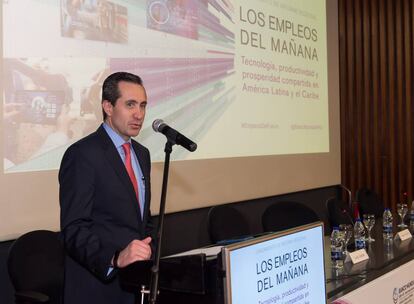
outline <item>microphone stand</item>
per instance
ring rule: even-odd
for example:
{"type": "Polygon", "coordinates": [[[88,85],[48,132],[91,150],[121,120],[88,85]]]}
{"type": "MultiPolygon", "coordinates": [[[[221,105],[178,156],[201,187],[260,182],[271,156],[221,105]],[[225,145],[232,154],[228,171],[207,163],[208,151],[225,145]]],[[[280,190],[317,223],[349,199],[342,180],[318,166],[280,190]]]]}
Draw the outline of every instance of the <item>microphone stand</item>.
{"type": "Polygon", "coordinates": [[[162,238],[163,230],[163,226],[165,211],[166,199],[168,179],[169,171],[170,155],[172,151],[172,147],[174,143],[168,139],[165,145],[165,157],[163,177],[162,190],[161,194],[159,215],[158,219],[157,236],[157,244],[154,263],[151,269],[151,278],[149,300],[149,304],[155,304],[157,300],[158,290],[159,272],[159,268],[161,249],[162,238]]]}

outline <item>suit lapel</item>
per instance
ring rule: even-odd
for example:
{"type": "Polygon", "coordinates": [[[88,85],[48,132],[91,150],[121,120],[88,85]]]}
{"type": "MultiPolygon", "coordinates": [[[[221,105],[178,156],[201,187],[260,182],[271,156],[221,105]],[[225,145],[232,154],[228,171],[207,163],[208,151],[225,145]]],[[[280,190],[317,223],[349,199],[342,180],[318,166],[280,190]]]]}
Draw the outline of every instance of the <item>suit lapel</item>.
{"type": "Polygon", "coordinates": [[[144,204],[143,213],[143,220],[145,223],[147,212],[147,210],[149,206],[149,198],[150,188],[149,190],[150,185],[149,184],[150,176],[148,176],[149,169],[148,167],[149,163],[150,162],[145,160],[146,156],[143,152],[143,149],[139,147],[138,143],[133,140],[132,141],[132,146],[136,155],[144,178],[145,192],[145,197],[144,202],[141,202],[144,204]]]}
{"type": "Polygon", "coordinates": [[[109,163],[117,174],[129,195],[137,213],[137,217],[141,222],[141,217],[137,197],[131,181],[127,172],[124,164],[115,146],[103,127],[101,125],[97,132],[103,145],[104,153],[109,163]]]}

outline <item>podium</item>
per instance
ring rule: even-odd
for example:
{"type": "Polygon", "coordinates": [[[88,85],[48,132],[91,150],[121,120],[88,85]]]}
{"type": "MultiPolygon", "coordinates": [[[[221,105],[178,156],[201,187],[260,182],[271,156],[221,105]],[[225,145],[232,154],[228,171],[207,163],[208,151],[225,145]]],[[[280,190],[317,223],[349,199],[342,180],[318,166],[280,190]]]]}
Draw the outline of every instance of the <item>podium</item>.
{"type": "MultiPolygon", "coordinates": [[[[326,303],[324,260],[323,225],[321,221],[287,230],[258,237],[225,246],[218,246],[207,254],[200,252],[188,252],[184,254],[161,259],[159,281],[160,293],[157,303],[184,303],[233,304],[258,303],[273,300],[293,301],[299,299],[303,300],[309,303],[326,303]]],[[[150,273],[149,268],[145,269],[150,263],[134,263],[125,270],[121,270],[121,282],[139,291],[143,282],[140,273],[150,273]]]]}

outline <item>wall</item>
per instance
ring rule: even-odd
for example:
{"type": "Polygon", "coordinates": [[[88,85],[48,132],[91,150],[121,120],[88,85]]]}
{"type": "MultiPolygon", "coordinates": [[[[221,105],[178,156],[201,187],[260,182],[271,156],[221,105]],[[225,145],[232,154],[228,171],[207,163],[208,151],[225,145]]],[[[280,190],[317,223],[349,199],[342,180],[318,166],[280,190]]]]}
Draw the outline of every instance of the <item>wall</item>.
{"type": "Polygon", "coordinates": [[[383,198],[385,205],[395,209],[396,204],[402,200],[402,193],[407,191],[410,200],[414,199],[414,104],[414,6],[412,0],[341,0],[338,2],[339,16],[341,132],[342,182],[354,192],[361,187],[371,188],[383,198]]]}

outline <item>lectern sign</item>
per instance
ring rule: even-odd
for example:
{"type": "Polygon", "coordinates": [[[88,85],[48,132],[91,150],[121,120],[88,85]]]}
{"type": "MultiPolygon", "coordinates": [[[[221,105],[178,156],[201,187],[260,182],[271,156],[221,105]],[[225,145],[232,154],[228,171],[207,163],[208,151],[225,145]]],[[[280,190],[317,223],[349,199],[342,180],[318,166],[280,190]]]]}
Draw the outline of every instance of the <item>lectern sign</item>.
{"type": "Polygon", "coordinates": [[[317,304],[326,303],[323,242],[323,227],[321,223],[318,223],[276,233],[222,248],[223,256],[223,263],[226,271],[225,284],[226,304],[256,303],[260,304],[271,303],[288,303],[317,304]]]}

